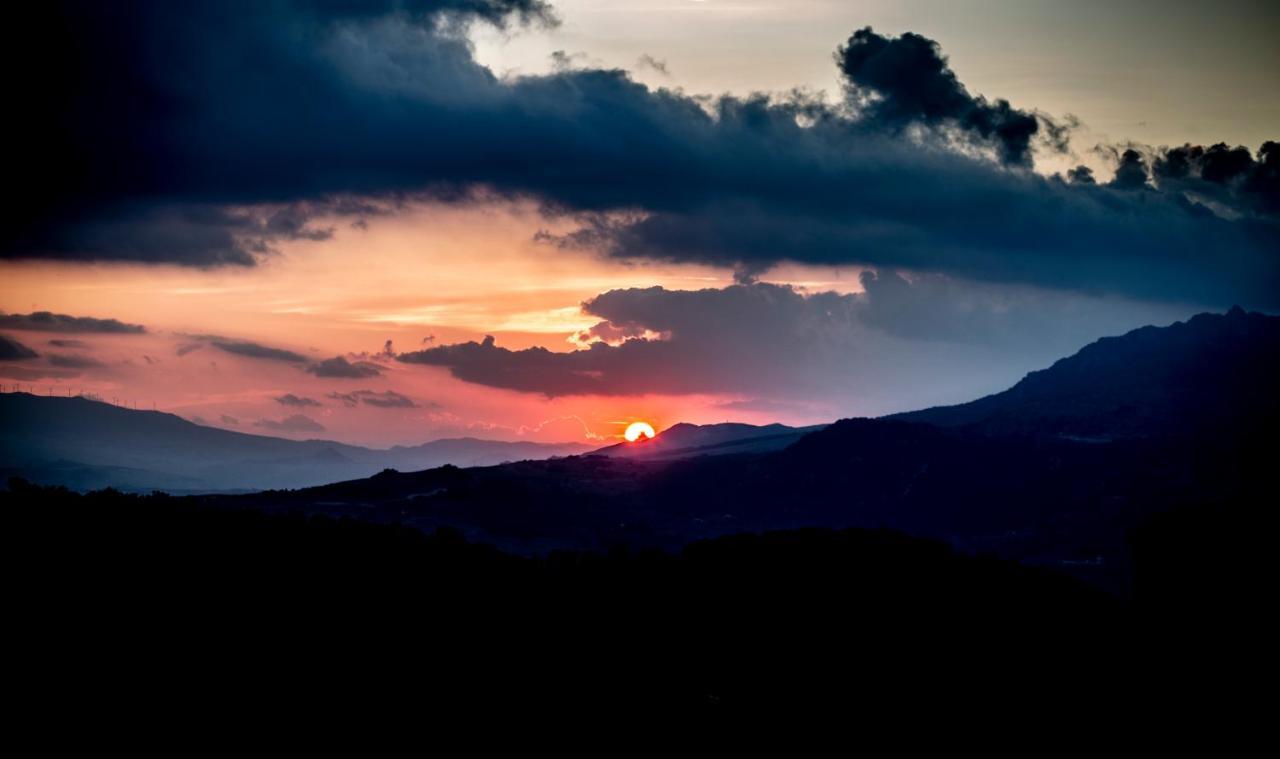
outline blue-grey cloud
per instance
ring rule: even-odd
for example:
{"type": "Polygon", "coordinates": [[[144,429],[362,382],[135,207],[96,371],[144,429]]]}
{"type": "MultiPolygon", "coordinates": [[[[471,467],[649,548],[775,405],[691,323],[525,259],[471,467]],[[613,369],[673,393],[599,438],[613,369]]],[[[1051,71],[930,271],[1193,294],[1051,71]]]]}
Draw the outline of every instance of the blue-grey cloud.
{"type": "Polygon", "coordinates": [[[282,396],[275,397],[274,400],[278,403],[282,405],[301,408],[308,407],[321,407],[321,403],[311,398],[298,396],[292,393],[289,393],[282,396]]]}

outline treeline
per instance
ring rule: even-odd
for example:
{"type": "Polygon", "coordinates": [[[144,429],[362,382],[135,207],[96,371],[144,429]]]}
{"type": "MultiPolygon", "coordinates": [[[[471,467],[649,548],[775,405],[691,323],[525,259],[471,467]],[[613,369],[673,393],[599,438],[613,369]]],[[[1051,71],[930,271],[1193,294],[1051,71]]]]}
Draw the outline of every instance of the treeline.
{"type": "MultiPolygon", "coordinates": [[[[158,694],[207,694],[229,688],[251,703],[270,694],[291,698],[407,687],[412,697],[452,703],[531,708],[563,703],[595,708],[646,705],[679,710],[934,701],[958,699],[978,683],[1004,691],[1120,701],[1152,678],[1165,679],[1162,651],[1172,632],[1151,638],[1152,622],[1186,610],[1159,572],[1185,583],[1188,570],[1168,541],[1188,539],[1188,515],[1168,519],[1136,537],[1139,585],[1133,602],[1118,599],[1051,571],[956,553],[943,544],[877,530],[802,530],[736,536],[696,543],[677,553],[617,550],[601,554],[561,552],[538,558],[510,556],[444,528],[431,535],[407,528],[340,519],[213,508],[192,499],[99,492],[84,495],[12,481],[0,499],[12,625],[25,664],[35,664],[31,688],[65,691],[66,682],[106,700],[124,683],[158,694]]],[[[1186,675],[1195,651],[1184,650],[1179,666],[1186,675]]]]}

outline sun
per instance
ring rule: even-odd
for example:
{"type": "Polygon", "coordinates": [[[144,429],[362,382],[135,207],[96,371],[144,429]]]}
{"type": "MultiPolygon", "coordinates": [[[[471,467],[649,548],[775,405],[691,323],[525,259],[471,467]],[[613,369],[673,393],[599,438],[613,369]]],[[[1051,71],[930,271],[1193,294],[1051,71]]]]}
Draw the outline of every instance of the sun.
{"type": "Polygon", "coordinates": [[[632,422],[626,429],[624,433],[625,439],[629,442],[634,442],[643,437],[647,439],[655,436],[655,431],[651,425],[645,422],[632,422]]]}

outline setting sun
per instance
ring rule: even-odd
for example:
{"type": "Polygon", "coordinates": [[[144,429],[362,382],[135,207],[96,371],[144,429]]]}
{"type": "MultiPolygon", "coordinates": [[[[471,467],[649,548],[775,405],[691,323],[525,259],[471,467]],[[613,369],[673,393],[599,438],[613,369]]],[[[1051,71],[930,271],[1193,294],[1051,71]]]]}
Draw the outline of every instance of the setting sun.
{"type": "Polygon", "coordinates": [[[643,437],[647,439],[654,437],[656,433],[652,426],[645,422],[633,422],[627,428],[624,433],[625,439],[629,442],[634,442],[643,437]]]}

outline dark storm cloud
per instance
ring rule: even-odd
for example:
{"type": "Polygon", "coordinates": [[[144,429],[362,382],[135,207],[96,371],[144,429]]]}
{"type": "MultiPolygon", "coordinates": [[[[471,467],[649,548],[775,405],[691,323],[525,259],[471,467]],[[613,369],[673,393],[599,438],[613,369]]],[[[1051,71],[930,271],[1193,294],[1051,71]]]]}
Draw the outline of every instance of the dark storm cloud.
{"type": "MultiPolygon", "coordinates": [[[[329,398],[340,401],[349,408],[354,407],[360,403],[381,408],[420,408],[419,404],[407,396],[393,391],[386,391],[380,392],[368,390],[361,390],[348,393],[333,392],[328,395],[329,398]]],[[[438,404],[430,403],[430,407],[438,407],[438,404]]]]}
{"type": "Polygon", "coordinates": [[[147,332],[142,325],[124,323],[114,319],[103,319],[87,317],[79,317],[42,311],[28,314],[0,314],[0,327],[22,330],[73,333],[139,334],[147,332]]]}
{"type": "Polygon", "coordinates": [[[67,2],[41,6],[10,24],[51,55],[41,77],[19,77],[9,97],[30,117],[17,120],[15,143],[25,145],[11,170],[11,182],[24,188],[0,245],[6,256],[164,260],[190,264],[251,263],[281,239],[326,237],[324,217],[360,214],[419,196],[457,202],[483,198],[535,197],[547,214],[581,221],[581,230],[552,242],[594,245],[616,256],[706,262],[756,273],[784,260],[940,271],[968,279],[1258,306],[1280,305],[1280,242],[1275,211],[1232,194],[1208,207],[1188,198],[1193,190],[1155,182],[1142,192],[1036,175],[1026,167],[1033,146],[1061,147],[1065,125],[966,91],[931,40],[915,35],[887,37],[862,29],[838,53],[849,99],[836,105],[806,96],[699,99],[671,90],[649,90],[620,71],[566,68],[548,75],[502,79],[476,63],[462,31],[467,20],[545,19],[543,4],[510,2],[250,3],[232,10],[211,0],[177,4],[157,1],[123,5],[67,2]]]}
{"type": "Polygon", "coordinates": [[[253,426],[273,431],[298,433],[303,432],[323,432],[327,428],[302,414],[295,414],[278,421],[270,419],[260,419],[254,422],[253,426]]]}
{"type": "Polygon", "coordinates": [[[868,27],[855,32],[837,52],[836,60],[852,99],[859,104],[869,120],[897,130],[915,124],[931,127],[952,128],[990,144],[1006,163],[1029,165],[1031,160],[1031,142],[1040,130],[1041,117],[1014,108],[1002,98],[989,103],[984,97],[971,95],[952,72],[937,43],[918,34],[906,33],[896,38],[881,36],[868,27]]]}
{"type": "Polygon", "coordinates": [[[321,403],[313,399],[305,397],[301,397],[291,393],[276,397],[273,399],[279,404],[292,407],[321,407],[321,403]]]}
{"type": "Polygon", "coordinates": [[[364,361],[350,362],[344,357],[340,356],[318,362],[308,367],[307,371],[318,377],[327,378],[341,378],[352,379],[376,377],[381,374],[383,368],[376,364],[364,361]]]}
{"type": "Polygon", "coordinates": [[[1158,151],[1152,163],[1153,175],[1160,186],[1173,190],[1179,190],[1206,200],[1220,202],[1228,207],[1249,209],[1258,214],[1280,215],[1280,142],[1266,142],[1256,158],[1243,146],[1230,147],[1221,143],[1207,147],[1187,145],[1158,151]]]}
{"type": "Polygon", "coordinates": [[[1008,371],[1011,364],[1023,371],[1079,347],[1101,334],[1115,334],[1145,323],[1171,321],[1176,313],[1158,307],[1021,288],[958,281],[942,275],[912,275],[884,271],[863,274],[864,293],[802,292],[791,287],[760,282],[698,291],[673,291],[662,288],[611,290],[583,304],[583,310],[603,320],[577,337],[600,340],[576,352],[555,352],[538,347],[515,351],[498,346],[491,336],[482,341],[439,346],[397,356],[401,362],[447,367],[456,378],[473,383],[552,396],[595,394],[604,395],[730,393],[789,400],[899,392],[911,396],[903,381],[917,382],[945,361],[969,366],[956,375],[1008,371]]]}
{"type": "Polygon", "coordinates": [[[1149,173],[1145,157],[1135,149],[1129,148],[1119,154],[1115,175],[1108,186],[1123,190],[1132,190],[1145,189],[1148,183],[1149,173]]]}
{"type": "Polygon", "coordinates": [[[23,360],[37,358],[39,354],[21,343],[4,335],[0,335],[0,361],[8,361],[23,360]]]}

